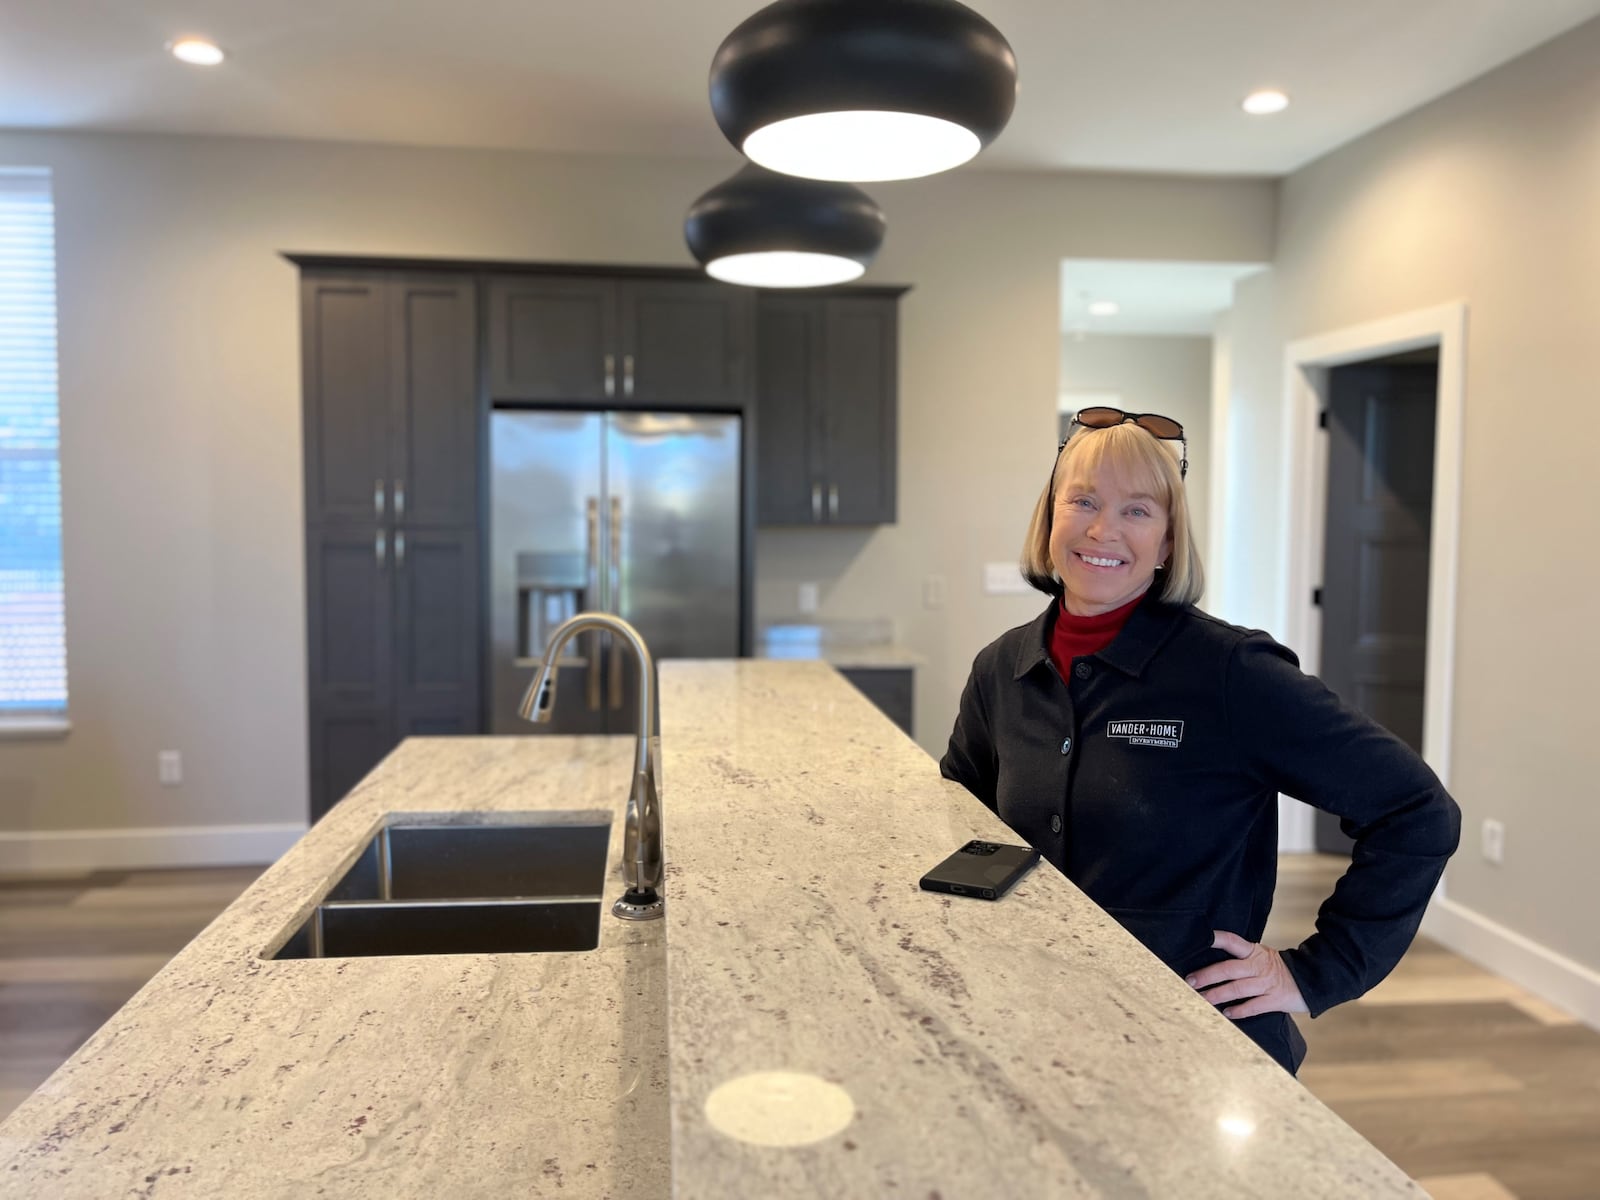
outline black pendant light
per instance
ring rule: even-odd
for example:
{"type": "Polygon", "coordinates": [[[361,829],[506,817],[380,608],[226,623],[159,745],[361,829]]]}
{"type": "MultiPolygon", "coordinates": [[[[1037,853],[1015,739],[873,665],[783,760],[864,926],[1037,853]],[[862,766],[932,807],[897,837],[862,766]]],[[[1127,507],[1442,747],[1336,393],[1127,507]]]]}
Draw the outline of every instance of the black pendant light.
{"type": "Polygon", "coordinates": [[[689,209],[684,232],[690,251],[712,277],[731,283],[763,287],[803,287],[842,283],[860,276],[880,248],[887,222],[876,202],[862,190],[845,183],[817,181],[778,174],[752,163],[701,196],[689,209]]]}
{"type": "Polygon", "coordinates": [[[711,104],[718,124],[732,143],[753,161],[783,173],[818,179],[863,181],[912,178],[950,169],[972,158],[1002,131],[1016,105],[1017,69],[1014,53],[1002,34],[980,15],[954,0],[778,0],[749,17],[726,38],[713,59],[710,76],[711,104]]]}

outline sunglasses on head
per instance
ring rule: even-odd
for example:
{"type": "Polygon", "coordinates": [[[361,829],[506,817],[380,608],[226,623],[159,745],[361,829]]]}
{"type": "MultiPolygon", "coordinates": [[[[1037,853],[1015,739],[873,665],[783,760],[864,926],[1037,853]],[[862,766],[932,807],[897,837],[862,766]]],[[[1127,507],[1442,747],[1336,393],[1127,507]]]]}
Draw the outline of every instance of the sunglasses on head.
{"type": "MultiPolygon", "coordinates": [[[[1131,422],[1144,429],[1160,440],[1178,440],[1182,445],[1180,464],[1180,479],[1186,478],[1187,462],[1187,443],[1182,424],[1168,417],[1151,413],[1128,413],[1113,407],[1098,406],[1079,410],[1072,418],[1069,427],[1076,426],[1091,429],[1107,429],[1131,422]]],[[[1070,438],[1070,432],[1067,440],[1063,439],[1058,446],[1058,455],[1070,438]]]]}

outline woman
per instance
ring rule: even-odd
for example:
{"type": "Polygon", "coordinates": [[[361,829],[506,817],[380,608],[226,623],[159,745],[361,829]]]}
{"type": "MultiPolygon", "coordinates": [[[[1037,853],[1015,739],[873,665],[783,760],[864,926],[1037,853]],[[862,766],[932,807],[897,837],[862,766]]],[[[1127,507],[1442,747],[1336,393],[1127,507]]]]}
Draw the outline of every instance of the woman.
{"type": "Polygon", "coordinates": [[[1035,509],[1022,559],[1023,573],[1053,601],[1035,621],[1007,632],[976,655],[941,771],[967,788],[1292,1074],[1304,1058],[1305,1043],[1288,1013],[1320,1013],[1363,994],[1391,971],[1415,935],[1428,899],[1459,839],[1459,810],[1428,766],[1397,738],[1299,671],[1296,656],[1265,634],[1233,627],[1196,609],[1203,581],[1182,480],[1187,468],[1162,442],[1183,442],[1181,426],[1168,418],[1098,407],[1079,412],[1035,509]],[[1351,865],[1319,912],[1317,932],[1296,948],[1280,951],[1260,944],[1275,890],[1279,791],[1336,814],[1355,843],[1351,865]]]}

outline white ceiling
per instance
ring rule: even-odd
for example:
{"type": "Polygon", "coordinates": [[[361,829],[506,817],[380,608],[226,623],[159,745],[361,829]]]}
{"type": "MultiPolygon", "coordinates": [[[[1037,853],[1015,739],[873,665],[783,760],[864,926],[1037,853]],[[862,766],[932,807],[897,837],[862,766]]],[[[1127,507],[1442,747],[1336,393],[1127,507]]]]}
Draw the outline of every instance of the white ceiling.
{"type": "Polygon", "coordinates": [[[1218,316],[1233,306],[1233,287],[1239,279],[1267,268],[1266,263],[1211,263],[1068,259],[1061,262],[1061,328],[1066,335],[1162,335],[1211,336],[1218,316]],[[1114,316],[1094,316],[1087,310],[1090,301],[1111,300],[1120,306],[1114,316]]]}
{"type": "MultiPolygon", "coordinates": [[[[760,0],[0,0],[0,127],[162,131],[728,159],[731,152],[709,115],[705,75],[717,44],[760,0]],[[212,36],[231,56],[214,70],[178,65],[163,46],[185,32],[212,36]]],[[[975,168],[1068,168],[1278,175],[1289,171],[1600,13],[1598,0],[981,0],[975,6],[1002,30],[1017,52],[1022,83],[1016,115],[1000,140],[976,161],[975,168]],[[1288,90],[1294,105],[1278,117],[1250,118],[1237,108],[1244,93],[1267,85],[1288,90]]]]}

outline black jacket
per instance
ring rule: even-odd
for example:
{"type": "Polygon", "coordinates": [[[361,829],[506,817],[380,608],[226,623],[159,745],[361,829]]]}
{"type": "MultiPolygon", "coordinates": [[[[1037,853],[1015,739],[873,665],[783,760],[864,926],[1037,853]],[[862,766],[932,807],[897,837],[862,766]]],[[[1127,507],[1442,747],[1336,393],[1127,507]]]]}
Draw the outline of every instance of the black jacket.
{"type": "MultiPolygon", "coordinates": [[[[941,771],[968,789],[1180,975],[1228,956],[1211,947],[1213,928],[1261,941],[1276,882],[1279,791],[1336,815],[1355,842],[1352,864],[1318,914],[1315,934],[1282,956],[1313,1016],[1363,994],[1388,975],[1411,943],[1431,893],[1459,839],[1460,810],[1428,766],[1400,740],[1299,670],[1295,655],[1263,633],[1233,627],[1194,608],[1162,603],[1151,590],[1107,649],[1074,661],[1069,679],[1061,679],[1047,654],[1057,606],[985,647],[974,662],[941,771]]],[[[1285,1013],[1242,1019],[1238,1026],[1292,1072],[1304,1056],[1304,1042],[1285,1013]]]]}

